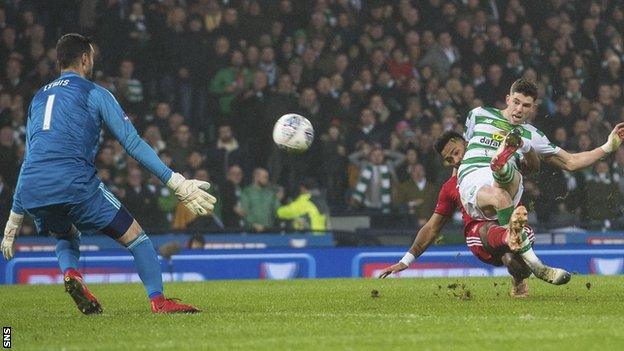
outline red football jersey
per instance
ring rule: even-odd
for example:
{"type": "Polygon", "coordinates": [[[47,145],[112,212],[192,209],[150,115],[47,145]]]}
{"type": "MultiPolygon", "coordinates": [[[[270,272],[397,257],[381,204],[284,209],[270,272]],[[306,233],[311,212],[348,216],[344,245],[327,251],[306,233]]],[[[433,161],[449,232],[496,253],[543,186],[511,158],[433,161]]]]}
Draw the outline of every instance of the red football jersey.
{"type": "Polygon", "coordinates": [[[459,192],[457,186],[457,176],[455,175],[447,180],[442,186],[440,190],[438,200],[434,212],[447,217],[452,217],[457,208],[461,211],[465,227],[466,228],[476,221],[468,215],[462,205],[459,192]]]}

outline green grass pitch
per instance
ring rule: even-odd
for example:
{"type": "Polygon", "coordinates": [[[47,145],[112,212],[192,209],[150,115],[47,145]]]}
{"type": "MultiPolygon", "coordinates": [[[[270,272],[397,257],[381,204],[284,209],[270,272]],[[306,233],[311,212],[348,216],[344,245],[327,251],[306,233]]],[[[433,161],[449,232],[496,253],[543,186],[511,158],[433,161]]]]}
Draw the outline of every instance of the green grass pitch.
{"type": "Polygon", "coordinates": [[[167,284],[168,294],[199,306],[204,312],[194,315],[152,315],[140,284],[91,285],[103,305],[104,314],[93,316],[81,315],[61,286],[0,286],[0,324],[12,327],[13,350],[152,350],[156,349],[187,350],[503,350],[624,350],[624,277],[575,276],[567,286],[552,286],[535,279],[529,280],[530,298],[512,300],[508,295],[510,284],[508,278],[484,278],[295,280],[287,281],[225,281],[167,284]]]}

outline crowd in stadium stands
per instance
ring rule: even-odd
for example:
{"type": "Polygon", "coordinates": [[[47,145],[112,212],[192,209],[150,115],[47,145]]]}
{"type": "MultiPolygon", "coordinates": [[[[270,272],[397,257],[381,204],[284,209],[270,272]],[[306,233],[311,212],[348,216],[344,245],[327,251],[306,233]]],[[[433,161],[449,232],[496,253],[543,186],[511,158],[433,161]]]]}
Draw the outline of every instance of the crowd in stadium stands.
{"type": "MultiPolygon", "coordinates": [[[[171,192],[127,155],[109,133],[104,132],[96,160],[101,178],[146,228],[213,229],[225,228],[264,231],[277,227],[276,208],[296,198],[302,180],[316,180],[332,213],[411,214],[422,224],[432,213],[439,187],[451,174],[433,148],[436,138],[447,130],[461,131],[467,111],[481,105],[503,108],[510,83],[521,76],[539,82],[539,108],[532,122],[556,144],[573,151],[589,150],[605,140],[612,126],[623,119],[624,6],[620,1],[424,0],[369,1],[359,0],[93,0],[43,1],[5,1],[0,10],[0,222],[5,222],[23,154],[28,103],[36,90],[57,76],[54,44],[61,34],[74,31],[92,36],[98,45],[94,80],[113,92],[138,130],[166,164],[188,176],[214,183],[213,192],[219,199],[215,218],[197,219],[178,204],[171,192]],[[316,130],[315,141],[307,154],[285,154],[273,145],[270,131],[276,118],[290,111],[308,117],[316,130]]],[[[582,224],[606,228],[621,226],[624,185],[624,148],[615,155],[574,175],[543,164],[539,173],[525,179],[525,201],[531,212],[531,222],[549,228],[582,224]]]]}

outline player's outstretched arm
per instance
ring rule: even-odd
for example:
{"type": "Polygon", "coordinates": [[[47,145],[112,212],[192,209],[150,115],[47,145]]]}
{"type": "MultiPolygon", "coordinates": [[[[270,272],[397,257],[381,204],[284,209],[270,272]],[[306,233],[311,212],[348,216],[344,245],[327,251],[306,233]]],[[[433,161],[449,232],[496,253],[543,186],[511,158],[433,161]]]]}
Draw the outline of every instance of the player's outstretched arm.
{"type": "Polygon", "coordinates": [[[617,150],[621,145],[624,134],[624,122],[617,124],[608,137],[607,141],[603,145],[592,150],[578,153],[570,153],[562,149],[555,154],[551,155],[545,157],[545,161],[551,164],[568,171],[575,171],[590,166],[607,155],[617,150]]]}
{"type": "Polygon", "coordinates": [[[210,183],[192,179],[188,180],[179,173],[175,173],[165,165],[151,147],[139,136],[131,122],[125,114],[116,100],[107,90],[99,86],[92,90],[89,102],[97,108],[103,120],[111,132],[124,148],[128,154],[134,158],[171,189],[173,190],[177,198],[195,215],[203,216],[212,213],[216,199],[207,192],[210,187],[210,183]]]}
{"type": "Polygon", "coordinates": [[[433,243],[435,239],[449,219],[450,218],[436,213],[434,213],[423,227],[419,230],[411,247],[402,259],[397,263],[386,268],[379,274],[378,278],[384,278],[391,274],[399,272],[404,270],[418,257],[433,243]]]}

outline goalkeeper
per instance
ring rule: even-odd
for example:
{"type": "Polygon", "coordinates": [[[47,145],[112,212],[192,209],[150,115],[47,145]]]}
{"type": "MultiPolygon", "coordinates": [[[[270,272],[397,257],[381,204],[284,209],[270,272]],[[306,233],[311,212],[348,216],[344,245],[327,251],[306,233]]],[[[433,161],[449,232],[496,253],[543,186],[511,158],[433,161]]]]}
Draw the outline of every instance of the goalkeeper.
{"type": "Polygon", "coordinates": [[[205,182],[186,179],[163,164],[148,144],[142,140],[114,97],[105,89],[88,80],[92,73],[94,49],[90,40],[78,34],[66,34],[57,41],[57,62],[61,71],[60,77],[40,89],[33,98],[29,108],[26,141],[26,151],[13,200],[13,205],[1,245],[3,256],[8,260],[14,256],[15,238],[19,232],[24,214],[32,216],[39,233],[56,236],[56,255],[64,277],[65,288],[83,314],[102,313],[101,305],[87,287],[78,269],[81,231],[100,231],[117,241],[132,253],[137,270],[147,292],[153,313],[198,312],[197,308],[164,297],[160,262],[151,241],[138,223],[99,179],[94,164],[102,123],[106,126],[128,153],[170,188],[181,202],[195,215],[209,215],[217,200],[206,192],[210,185],[205,182]]]}

